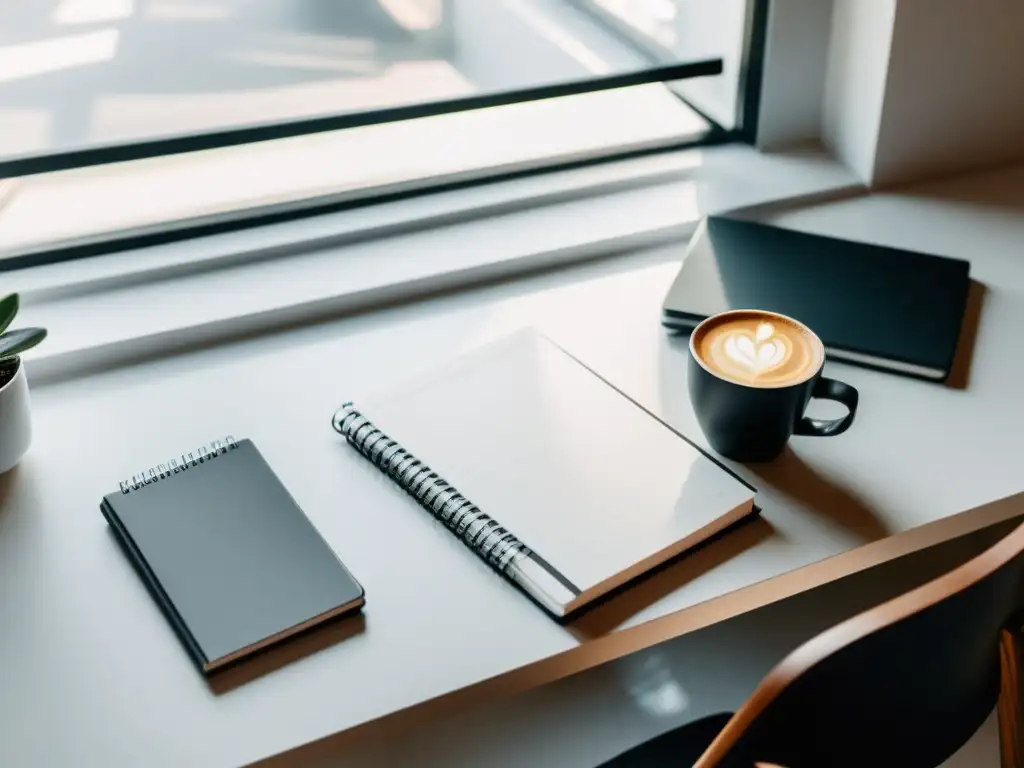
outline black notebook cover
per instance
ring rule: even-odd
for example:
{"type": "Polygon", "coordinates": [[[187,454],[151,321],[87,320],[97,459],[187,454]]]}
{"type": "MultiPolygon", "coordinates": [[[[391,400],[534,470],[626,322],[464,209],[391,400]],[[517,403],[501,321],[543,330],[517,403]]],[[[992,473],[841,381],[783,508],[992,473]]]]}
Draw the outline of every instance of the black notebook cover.
{"type": "Polygon", "coordinates": [[[687,330],[709,315],[732,309],[749,308],[772,310],[803,321],[823,339],[829,358],[938,381],[947,378],[958,342],[969,290],[969,264],[965,261],[794,231],[766,224],[714,216],[706,218],[692,238],[681,269],[662,307],[664,326],[687,330]]]}
{"type": "Polygon", "coordinates": [[[121,490],[105,496],[100,508],[131,559],[200,669],[207,673],[329,619],[362,607],[364,592],[304,514],[251,441],[219,441],[122,483],[121,490]]]}

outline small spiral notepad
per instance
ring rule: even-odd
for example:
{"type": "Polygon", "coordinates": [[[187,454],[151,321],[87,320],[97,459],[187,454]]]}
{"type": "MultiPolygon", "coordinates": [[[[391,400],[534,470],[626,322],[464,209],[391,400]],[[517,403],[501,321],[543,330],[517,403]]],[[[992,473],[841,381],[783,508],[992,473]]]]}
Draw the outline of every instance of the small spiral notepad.
{"type": "Polygon", "coordinates": [[[121,482],[119,490],[105,496],[100,508],[125,552],[199,669],[206,675],[335,617],[360,609],[364,602],[363,590],[297,504],[251,440],[228,436],[164,461],[121,482]]]}
{"type": "Polygon", "coordinates": [[[462,542],[466,549],[520,588],[556,618],[563,619],[603,595],[713,535],[753,512],[753,489],[552,342],[534,331],[525,330],[449,362],[390,398],[365,407],[347,402],[334,415],[332,425],[357,451],[462,542]]]}

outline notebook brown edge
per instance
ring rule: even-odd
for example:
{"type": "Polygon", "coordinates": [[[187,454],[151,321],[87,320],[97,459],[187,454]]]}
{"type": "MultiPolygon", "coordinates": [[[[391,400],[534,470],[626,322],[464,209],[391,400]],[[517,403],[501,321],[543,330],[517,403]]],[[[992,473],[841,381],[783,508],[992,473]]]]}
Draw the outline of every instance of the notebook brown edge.
{"type": "Polygon", "coordinates": [[[558,618],[560,624],[569,624],[623,594],[704,547],[708,546],[758,515],[761,511],[752,498],[671,545],[614,577],[606,580],[593,589],[596,593],[584,602],[575,603],[573,609],[558,618]]]}
{"type": "Polygon", "coordinates": [[[314,628],[323,623],[361,609],[365,604],[365,593],[361,592],[357,598],[283,630],[245,647],[211,661],[203,666],[203,672],[211,673],[248,657],[306,631],[314,628]]]}

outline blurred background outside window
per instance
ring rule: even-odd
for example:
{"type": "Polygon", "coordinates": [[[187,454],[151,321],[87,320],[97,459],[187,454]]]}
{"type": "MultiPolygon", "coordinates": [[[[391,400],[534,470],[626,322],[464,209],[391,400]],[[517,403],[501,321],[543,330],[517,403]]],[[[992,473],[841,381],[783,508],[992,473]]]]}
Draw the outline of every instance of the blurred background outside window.
{"type": "Polygon", "coordinates": [[[145,229],[186,227],[198,217],[247,218],[279,206],[349,202],[396,188],[423,189],[456,180],[462,183],[635,152],[739,137],[755,6],[754,0],[22,0],[0,4],[0,259],[145,229]]]}

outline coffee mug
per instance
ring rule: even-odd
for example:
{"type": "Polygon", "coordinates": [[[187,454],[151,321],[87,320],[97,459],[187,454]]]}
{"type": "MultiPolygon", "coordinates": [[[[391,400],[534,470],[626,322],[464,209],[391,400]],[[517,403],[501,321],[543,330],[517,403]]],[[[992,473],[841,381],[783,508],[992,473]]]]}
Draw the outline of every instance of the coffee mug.
{"type": "Polygon", "coordinates": [[[767,461],[780,454],[792,435],[833,436],[846,431],[853,422],[858,402],[857,390],[848,384],[821,376],[825,360],[824,344],[816,334],[799,321],[777,313],[759,310],[734,310],[712,316],[701,322],[692,332],[689,343],[688,382],[690,396],[699,424],[713,448],[724,457],[743,462],[767,461]],[[846,406],[849,412],[841,418],[829,420],[814,419],[803,415],[811,398],[835,400],[846,406]]]}

